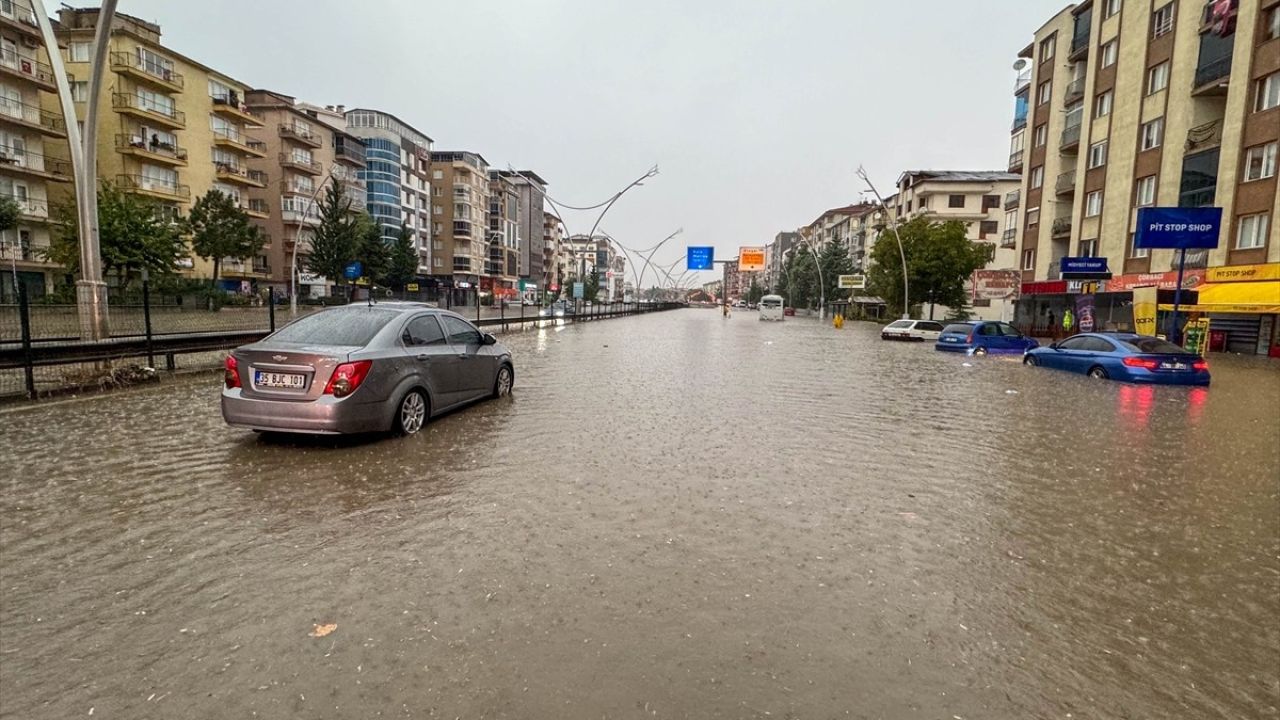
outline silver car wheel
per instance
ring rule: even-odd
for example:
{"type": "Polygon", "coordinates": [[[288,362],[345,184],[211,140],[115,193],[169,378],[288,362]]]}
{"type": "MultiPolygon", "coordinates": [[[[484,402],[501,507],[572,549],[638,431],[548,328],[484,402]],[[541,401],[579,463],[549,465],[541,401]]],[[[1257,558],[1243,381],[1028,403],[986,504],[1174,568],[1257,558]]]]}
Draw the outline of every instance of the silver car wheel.
{"type": "Polygon", "coordinates": [[[406,435],[414,434],[422,428],[426,413],[426,405],[422,393],[418,391],[410,391],[401,402],[399,424],[401,432],[406,435]]]}
{"type": "Polygon", "coordinates": [[[495,392],[496,396],[503,397],[510,394],[513,386],[513,378],[511,369],[506,366],[502,366],[498,372],[496,383],[495,392]]]}

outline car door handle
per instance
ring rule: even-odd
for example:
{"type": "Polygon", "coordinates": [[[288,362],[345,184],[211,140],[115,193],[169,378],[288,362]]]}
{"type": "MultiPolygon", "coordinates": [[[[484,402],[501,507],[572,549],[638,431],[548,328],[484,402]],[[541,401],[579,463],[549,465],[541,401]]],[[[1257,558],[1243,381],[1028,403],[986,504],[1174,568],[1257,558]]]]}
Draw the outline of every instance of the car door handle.
{"type": "Polygon", "coordinates": [[[428,360],[430,356],[426,354],[420,354],[415,357],[419,361],[424,361],[428,360]]]}

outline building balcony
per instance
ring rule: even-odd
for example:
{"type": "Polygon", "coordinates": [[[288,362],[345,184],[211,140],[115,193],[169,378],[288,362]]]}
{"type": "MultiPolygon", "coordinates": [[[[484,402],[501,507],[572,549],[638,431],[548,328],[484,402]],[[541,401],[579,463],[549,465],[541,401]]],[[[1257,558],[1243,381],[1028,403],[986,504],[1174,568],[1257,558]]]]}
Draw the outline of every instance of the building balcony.
{"type": "Polygon", "coordinates": [[[460,237],[470,237],[472,234],[472,223],[465,221],[453,221],[453,235],[460,237]]]}
{"type": "Polygon", "coordinates": [[[470,273],[472,265],[470,257],[458,257],[454,256],[452,264],[452,268],[453,272],[470,273]]]}
{"type": "Polygon", "coordinates": [[[1065,238],[1069,237],[1072,229],[1072,219],[1069,217],[1061,217],[1055,219],[1052,224],[1051,231],[1052,238],[1057,239],[1065,238]]]}
{"type": "Polygon", "coordinates": [[[140,81],[153,84],[172,92],[182,92],[184,88],[184,79],[182,75],[169,69],[150,63],[143,62],[135,53],[125,52],[110,52],[110,64],[113,71],[140,81]]]}
{"type": "Polygon", "coordinates": [[[280,153],[278,157],[279,162],[282,168],[294,170],[310,175],[317,176],[323,172],[320,163],[287,153],[280,153]]]}
{"type": "Polygon", "coordinates": [[[232,258],[226,258],[222,260],[221,268],[223,276],[231,277],[269,276],[271,272],[271,268],[269,264],[260,262],[247,263],[241,260],[232,258]]]}
{"type": "Polygon", "coordinates": [[[1016,247],[1016,242],[1017,228],[1011,228],[1005,230],[1002,234],[999,247],[1005,249],[1011,249],[1016,247]]]}
{"type": "Polygon", "coordinates": [[[1074,192],[1076,185],[1076,172],[1074,170],[1058,174],[1055,185],[1055,190],[1058,195],[1069,194],[1074,192]]]}
{"type": "Polygon", "coordinates": [[[1220,121],[1215,120],[1189,129],[1185,147],[1188,153],[1196,152],[1218,146],[1222,143],[1222,125],[1220,121]]]}
{"type": "Polygon", "coordinates": [[[270,217],[270,207],[268,202],[263,199],[250,199],[243,207],[244,211],[251,217],[261,219],[266,219],[270,217]]]}
{"type": "Polygon", "coordinates": [[[47,201],[25,197],[20,197],[11,192],[0,192],[0,198],[6,198],[15,202],[19,208],[19,215],[22,219],[35,222],[43,222],[49,219],[49,207],[47,201]]]}
{"type": "Polygon", "coordinates": [[[126,191],[162,200],[185,202],[189,200],[191,195],[190,186],[141,175],[121,174],[116,176],[116,181],[119,186],[126,191]]]}
{"type": "Polygon", "coordinates": [[[365,166],[367,161],[365,148],[352,144],[340,144],[335,147],[335,160],[344,161],[357,166],[361,167],[365,166]]]}
{"type": "Polygon", "coordinates": [[[237,163],[231,163],[214,160],[215,174],[218,180],[252,187],[265,188],[268,183],[268,176],[264,171],[250,170],[244,166],[237,163]]]}
{"type": "Polygon", "coordinates": [[[1197,67],[1193,80],[1192,91],[1192,96],[1226,96],[1228,89],[1228,83],[1232,67],[1232,56],[1228,56],[1197,67]]]}
{"type": "Polygon", "coordinates": [[[1003,209],[1008,210],[1014,209],[1020,207],[1021,194],[1021,190],[1015,190],[1006,194],[1004,200],[1003,209]]]}
{"type": "Polygon", "coordinates": [[[241,149],[247,154],[259,158],[267,158],[268,152],[266,143],[258,140],[247,140],[241,149]]]}
{"type": "Polygon", "coordinates": [[[305,201],[293,203],[287,202],[282,203],[281,219],[284,223],[293,224],[304,224],[308,225],[319,224],[320,220],[319,211],[314,204],[305,201]]]}
{"type": "Polygon", "coordinates": [[[47,92],[57,92],[52,67],[33,58],[22,55],[13,47],[0,47],[0,76],[6,75],[31,82],[47,92]]]}
{"type": "Polygon", "coordinates": [[[288,124],[280,124],[279,129],[280,137],[286,139],[314,148],[319,148],[323,146],[323,141],[320,136],[301,126],[288,124]]]}
{"type": "Polygon", "coordinates": [[[1021,117],[1015,117],[1012,126],[1011,132],[1017,132],[1026,128],[1028,123],[1026,116],[1021,117]]]}
{"type": "Polygon", "coordinates": [[[1011,153],[1009,157],[1009,161],[1008,168],[1009,172],[1019,172],[1023,167],[1024,150],[1019,150],[1011,153]]]}
{"type": "Polygon", "coordinates": [[[1089,46],[1090,34],[1090,27],[1082,27],[1077,34],[1073,35],[1069,50],[1068,60],[1079,60],[1087,56],[1087,51],[1089,46]]]}
{"type": "Polygon", "coordinates": [[[1069,82],[1066,87],[1063,101],[1064,105],[1070,105],[1084,96],[1085,86],[1085,78],[1081,77],[1069,82]]]}
{"type": "Polygon", "coordinates": [[[296,195],[303,195],[309,197],[316,193],[316,186],[312,183],[304,183],[299,181],[310,178],[300,178],[296,176],[290,176],[280,181],[280,189],[282,193],[296,195]]]}
{"type": "Polygon", "coordinates": [[[62,182],[72,182],[72,173],[70,163],[64,161],[10,146],[0,145],[0,171],[9,174],[62,182]]]}
{"type": "Polygon", "coordinates": [[[232,92],[230,95],[222,94],[212,96],[212,112],[227,118],[232,118],[240,121],[247,126],[262,127],[264,123],[260,117],[252,113],[242,101],[237,93],[232,92]]]}
{"type": "Polygon", "coordinates": [[[154,105],[140,99],[136,94],[128,93],[113,93],[113,107],[117,112],[134,117],[145,123],[151,123],[171,129],[181,129],[186,127],[186,120],[185,113],[174,108],[166,108],[154,105]]]}
{"type": "Polygon", "coordinates": [[[117,151],[122,154],[134,156],[141,160],[153,163],[179,167],[187,165],[187,150],[173,144],[159,141],[151,142],[141,135],[117,134],[115,138],[117,151]]]}
{"type": "Polygon", "coordinates": [[[1031,83],[1032,75],[1031,71],[1028,69],[1019,73],[1015,80],[1014,95],[1018,95],[1029,88],[1031,83]]]}
{"type": "Polygon", "coordinates": [[[1211,207],[1215,205],[1216,197],[1216,182],[1215,184],[1203,187],[1194,187],[1180,191],[1178,206],[1187,208],[1211,207]]]}
{"type": "Polygon", "coordinates": [[[66,138],[66,127],[63,119],[59,116],[43,110],[38,106],[26,104],[6,97],[0,97],[0,122],[4,122],[34,130],[50,137],[66,138]]]}
{"type": "Polygon", "coordinates": [[[1077,124],[1066,127],[1061,134],[1060,149],[1065,152],[1078,149],[1080,143],[1081,129],[1081,125],[1077,124]]]}
{"type": "Polygon", "coordinates": [[[32,4],[27,0],[6,0],[0,3],[0,27],[14,30],[23,34],[30,38],[41,39],[41,35],[38,23],[32,4]]]}

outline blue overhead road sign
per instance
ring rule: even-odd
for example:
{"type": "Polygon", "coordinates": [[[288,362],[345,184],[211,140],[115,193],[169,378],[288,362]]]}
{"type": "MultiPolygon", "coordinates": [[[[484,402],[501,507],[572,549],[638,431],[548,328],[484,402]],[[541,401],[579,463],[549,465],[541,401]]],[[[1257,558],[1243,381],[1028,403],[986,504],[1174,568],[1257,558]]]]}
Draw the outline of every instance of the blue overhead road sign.
{"type": "Polygon", "coordinates": [[[691,246],[687,248],[687,269],[691,271],[700,270],[710,270],[714,269],[714,248],[707,246],[691,246]]]}

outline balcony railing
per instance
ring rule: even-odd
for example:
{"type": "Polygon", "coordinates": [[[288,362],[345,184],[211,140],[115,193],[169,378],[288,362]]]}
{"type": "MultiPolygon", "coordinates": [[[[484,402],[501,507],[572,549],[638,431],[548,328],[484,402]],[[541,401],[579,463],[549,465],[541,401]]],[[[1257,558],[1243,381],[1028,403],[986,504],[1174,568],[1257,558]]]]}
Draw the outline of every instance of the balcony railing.
{"type": "Polygon", "coordinates": [[[54,75],[50,66],[33,58],[19,54],[15,48],[5,47],[0,47],[0,65],[26,77],[36,82],[50,87],[54,87],[54,75]]]}
{"type": "Polygon", "coordinates": [[[267,153],[267,145],[265,142],[256,140],[249,140],[244,143],[245,147],[264,158],[267,153]]]}
{"type": "Polygon", "coordinates": [[[285,153],[280,153],[278,157],[280,164],[284,167],[298,169],[318,176],[322,171],[321,164],[313,160],[308,160],[305,156],[301,156],[285,153]]]}
{"type": "Polygon", "coordinates": [[[1074,56],[1079,52],[1087,48],[1089,43],[1090,35],[1089,28],[1083,28],[1083,32],[1073,35],[1068,56],[1074,56]]]}
{"type": "Polygon", "coordinates": [[[184,88],[184,78],[181,74],[157,64],[142,61],[136,54],[127,52],[110,52],[110,60],[113,70],[124,68],[136,71],[162,84],[167,85],[179,91],[184,88]]]}
{"type": "Polygon", "coordinates": [[[0,5],[0,17],[20,23],[28,27],[33,34],[39,33],[39,25],[32,4],[26,0],[4,0],[0,5]]]}
{"type": "Polygon", "coordinates": [[[269,203],[264,199],[249,199],[245,207],[248,212],[264,215],[268,215],[270,211],[269,203]]]}
{"type": "Polygon", "coordinates": [[[62,118],[37,106],[31,105],[6,97],[0,96],[0,120],[6,118],[36,126],[51,133],[60,135],[65,134],[66,127],[62,118]]]}
{"type": "Polygon", "coordinates": [[[68,162],[54,158],[50,158],[38,153],[31,152],[25,149],[0,144],[0,169],[17,168],[31,173],[48,174],[60,179],[71,179],[71,167],[68,162]]]}
{"type": "Polygon", "coordinates": [[[117,182],[121,187],[127,190],[144,192],[166,196],[175,199],[185,200],[190,198],[191,193],[189,185],[180,184],[175,181],[169,181],[142,175],[128,174],[121,174],[116,176],[117,182]]]}
{"type": "Polygon", "coordinates": [[[296,140],[313,147],[319,147],[323,145],[323,141],[320,137],[303,126],[288,124],[281,124],[279,127],[279,132],[282,137],[296,140]]]}
{"type": "Polygon", "coordinates": [[[340,144],[335,147],[335,157],[339,159],[344,159],[362,165],[366,164],[366,153],[365,148],[354,144],[340,144]]]}
{"type": "Polygon", "coordinates": [[[250,182],[264,186],[268,184],[269,180],[269,175],[265,171],[257,170],[249,170],[246,177],[250,182]]]}
{"type": "Polygon", "coordinates": [[[1008,167],[1011,172],[1015,170],[1015,168],[1019,168],[1023,167],[1024,150],[1019,150],[1011,153],[1009,157],[1009,162],[1008,167]]]}
{"type": "Polygon", "coordinates": [[[236,117],[249,124],[257,126],[262,126],[262,119],[250,110],[243,102],[238,92],[233,91],[229,93],[219,93],[211,96],[214,112],[226,114],[236,117]]]}
{"type": "Polygon", "coordinates": [[[467,257],[454,257],[452,267],[454,272],[470,272],[471,268],[471,260],[467,257]]]}
{"type": "Polygon", "coordinates": [[[1055,219],[1052,224],[1051,233],[1053,237],[1069,236],[1072,228],[1072,219],[1069,217],[1061,217],[1055,219]]]}
{"type": "Polygon", "coordinates": [[[1026,128],[1028,122],[1026,115],[1021,117],[1015,117],[1015,118],[1012,124],[1012,132],[1016,132],[1019,130],[1026,128]]]}
{"type": "Polygon", "coordinates": [[[185,163],[187,159],[187,150],[170,142],[158,140],[158,136],[155,140],[149,140],[142,135],[116,134],[116,147],[121,148],[127,148],[157,156],[169,158],[175,161],[185,163]]]}
{"type": "Polygon", "coordinates": [[[1014,209],[1020,206],[1021,194],[1021,190],[1014,190],[1005,195],[1003,207],[1006,210],[1014,209]]]}
{"type": "Polygon", "coordinates": [[[1186,144],[1186,150],[1190,152],[1208,148],[1221,144],[1221,121],[1215,120],[1189,129],[1186,144]]]}
{"type": "Polygon", "coordinates": [[[1055,187],[1057,194],[1066,194],[1074,191],[1076,184],[1076,171],[1072,170],[1058,175],[1056,180],[1055,187]]]}
{"type": "Polygon", "coordinates": [[[1210,207],[1214,205],[1216,200],[1216,183],[1213,185],[1187,190],[1180,192],[1178,206],[1194,208],[1203,207],[1210,207]]]}
{"type": "Polygon", "coordinates": [[[315,193],[316,189],[314,183],[306,183],[299,181],[303,178],[292,176],[281,180],[280,185],[281,191],[286,193],[301,194],[309,196],[315,193]]]}
{"type": "Polygon", "coordinates": [[[1065,150],[1079,145],[1081,133],[1081,124],[1076,124],[1065,128],[1061,135],[1061,148],[1065,150]]]}
{"type": "Polygon", "coordinates": [[[470,237],[472,233],[472,224],[467,221],[453,221],[453,234],[456,236],[470,237]]]}
{"type": "Polygon", "coordinates": [[[1193,90],[1212,90],[1204,86],[1215,84],[1221,79],[1229,77],[1232,69],[1232,57],[1229,55],[1196,68],[1193,83],[1193,90]]]}
{"type": "Polygon", "coordinates": [[[21,197],[11,192],[6,192],[0,191],[0,198],[6,198],[13,201],[19,206],[20,214],[25,217],[45,219],[49,217],[49,210],[47,202],[27,197],[21,197]]]}
{"type": "Polygon", "coordinates": [[[1014,248],[1016,245],[1017,228],[1010,228],[1003,231],[1000,244],[1000,248],[1014,248]]]}
{"type": "Polygon", "coordinates": [[[1031,83],[1032,75],[1029,69],[1026,71],[1022,72],[1016,77],[1015,82],[1014,94],[1016,95],[1029,88],[1031,83]]]}
{"type": "Polygon", "coordinates": [[[1069,105],[1073,102],[1083,97],[1085,88],[1085,78],[1081,77],[1071,81],[1067,84],[1064,96],[1064,104],[1069,105]]]}
{"type": "Polygon", "coordinates": [[[184,127],[186,123],[185,113],[173,107],[165,107],[142,99],[134,93],[113,93],[113,107],[118,110],[132,110],[139,111],[184,127]]]}

